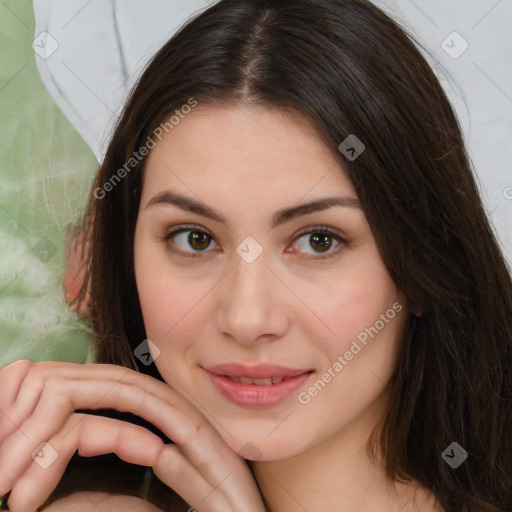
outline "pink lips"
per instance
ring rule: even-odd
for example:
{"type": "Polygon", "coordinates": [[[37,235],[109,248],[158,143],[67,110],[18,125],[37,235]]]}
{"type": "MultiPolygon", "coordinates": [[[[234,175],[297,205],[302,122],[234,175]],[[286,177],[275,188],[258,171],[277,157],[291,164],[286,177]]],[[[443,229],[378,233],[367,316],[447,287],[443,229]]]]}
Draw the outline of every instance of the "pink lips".
{"type": "Polygon", "coordinates": [[[209,375],[214,385],[227,399],[240,406],[248,408],[262,408],[278,404],[300,387],[309,377],[313,370],[306,369],[293,369],[280,366],[267,364],[255,366],[247,366],[235,363],[232,363],[205,368],[209,375]]]}

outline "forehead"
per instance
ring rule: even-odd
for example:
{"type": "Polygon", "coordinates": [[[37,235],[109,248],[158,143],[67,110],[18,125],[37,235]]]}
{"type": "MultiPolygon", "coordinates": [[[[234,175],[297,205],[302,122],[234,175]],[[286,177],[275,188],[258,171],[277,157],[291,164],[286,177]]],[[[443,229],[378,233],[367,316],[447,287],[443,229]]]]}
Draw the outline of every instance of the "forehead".
{"type": "Polygon", "coordinates": [[[329,146],[324,142],[308,119],[298,112],[247,106],[229,107],[198,105],[188,114],[183,116],[162,138],[148,156],[145,170],[143,195],[157,193],[166,187],[187,185],[195,190],[211,194],[214,187],[216,191],[249,190],[254,194],[275,193],[278,189],[297,190],[297,200],[314,187],[322,189],[324,193],[335,188],[345,193],[355,193],[337,157],[329,146]]]}

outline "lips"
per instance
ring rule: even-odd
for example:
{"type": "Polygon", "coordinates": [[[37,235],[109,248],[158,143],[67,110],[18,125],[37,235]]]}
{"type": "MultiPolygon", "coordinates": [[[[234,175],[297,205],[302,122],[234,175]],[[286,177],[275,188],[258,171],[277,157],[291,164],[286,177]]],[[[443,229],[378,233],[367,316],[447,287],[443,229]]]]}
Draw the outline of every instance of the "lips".
{"type": "Polygon", "coordinates": [[[298,376],[311,371],[310,369],[294,369],[272,364],[265,364],[254,366],[248,366],[236,363],[229,363],[225,364],[219,365],[204,368],[209,372],[218,375],[230,377],[242,377],[252,379],[269,379],[281,377],[281,380],[298,376]]]}
{"type": "Polygon", "coordinates": [[[308,369],[296,369],[273,365],[247,366],[235,363],[204,368],[208,373],[214,386],[225,397],[237,405],[249,408],[257,408],[266,407],[278,404],[300,387],[309,377],[313,370],[308,369]]]}

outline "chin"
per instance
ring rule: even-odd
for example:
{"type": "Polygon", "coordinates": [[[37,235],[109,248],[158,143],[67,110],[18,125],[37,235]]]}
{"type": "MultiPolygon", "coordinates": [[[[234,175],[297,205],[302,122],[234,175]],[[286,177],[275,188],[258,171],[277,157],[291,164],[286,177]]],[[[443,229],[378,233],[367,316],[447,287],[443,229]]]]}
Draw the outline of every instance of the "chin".
{"type": "Polygon", "coordinates": [[[287,436],[281,436],[275,435],[274,439],[269,439],[268,433],[260,436],[256,435],[239,436],[238,438],[231,437],[225,432],[221,433],[219,432],[228,446],[246,460],[253,461],[271,461],[288,459],[297,455],[307,450],[311,441],[307,445],[303,439],[298,439],[287,436]]]}

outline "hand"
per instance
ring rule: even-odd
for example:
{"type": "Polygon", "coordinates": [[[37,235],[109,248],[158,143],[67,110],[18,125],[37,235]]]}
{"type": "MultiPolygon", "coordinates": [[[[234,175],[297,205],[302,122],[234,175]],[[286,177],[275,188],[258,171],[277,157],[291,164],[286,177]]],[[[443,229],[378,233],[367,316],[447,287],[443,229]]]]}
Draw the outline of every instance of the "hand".
{"type": "Polygon", "coordinates": [[[59,482],[69,460],[76,450],[84,457],[113,452],[127,462],[153,467],[156,474],[164,483],[173,489],[189,504],[200,512],[265,512],[260,493],[245,460],[231,449],[201,413],[177,391],[165,383],[123,367],[112,365],[84,365],[51,362],[35,363],[22,359],[0,370],[0,497],[12,488],[8,504],[12,512],[31,512],[44,502],[59,482]],[[111,408],[135,414],[152,423],[177,444],[165,445],[158,436],[139,426],[115,419],[76,413],[76,409],[98,409],[111,408]],[[37,458],[38,449],[44,443],[48,443],[37,458]]]}

